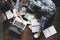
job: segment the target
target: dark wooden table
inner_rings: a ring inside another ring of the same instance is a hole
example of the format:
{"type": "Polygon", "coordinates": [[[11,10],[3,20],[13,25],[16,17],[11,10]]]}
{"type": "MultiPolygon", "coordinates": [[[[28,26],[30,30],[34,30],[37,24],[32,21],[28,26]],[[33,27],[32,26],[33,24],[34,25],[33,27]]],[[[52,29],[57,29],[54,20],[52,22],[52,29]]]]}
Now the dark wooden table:
{"type": "MultiPolygon", "coordinates": [[[[33,35],[31,31],[28,27],[26,27],[23,34],[22,35],[22,36],[17,37],[17,36],[10,34],[9,27],[7,29],[3,31],[3,40],[34,40],[33,35]]],[[[60,40],[60,7],[57,7],[57,9],[55,17],[53,23],[52,23],[55,27],[58,33],[46,39],[43,34],[42,32],[41,35],[39,38],[39,40],[60,40]]]]}

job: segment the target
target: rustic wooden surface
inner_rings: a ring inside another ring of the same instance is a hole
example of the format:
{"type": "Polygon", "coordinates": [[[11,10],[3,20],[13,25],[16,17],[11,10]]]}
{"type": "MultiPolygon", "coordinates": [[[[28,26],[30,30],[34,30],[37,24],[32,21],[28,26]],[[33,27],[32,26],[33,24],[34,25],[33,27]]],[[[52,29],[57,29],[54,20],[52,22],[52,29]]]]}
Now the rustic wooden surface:
{"type": "MultiPolygon", "coordinates": [[[[9,27],[7,29],[3,31],[3,40],[34,40],[33,35],[31,31],[28,27],[26,27],[23,34],[22,35],[22,36],[17,37],[17,36],[10,34],[9,27]]],[[[39,40],[60,40],[60,7],[57,7],[56,15],[55,16],[54,20],[52,24],[54,24],[56,29],[58,33],[46,39],[43,34],[42,32],[41,35],[39,38],[39,40]]]]}

